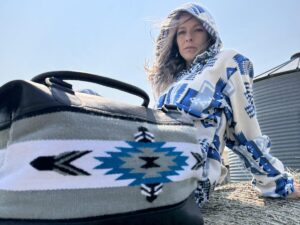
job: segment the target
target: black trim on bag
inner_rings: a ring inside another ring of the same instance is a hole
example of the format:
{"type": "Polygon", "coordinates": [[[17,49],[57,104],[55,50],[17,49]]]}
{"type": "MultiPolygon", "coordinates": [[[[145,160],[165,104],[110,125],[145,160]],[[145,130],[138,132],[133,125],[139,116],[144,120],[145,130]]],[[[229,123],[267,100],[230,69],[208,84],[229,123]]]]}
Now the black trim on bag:
{"type": "Polygon", "coordinates": [[[68,106],[59,106],[57,107],[53,107],[35,111],[34,112],[26,113],[22,115],[16,117],[9,123],[2,126],[0,124],[0,131],[9,128],[13,122],[27,118],[28,118],[45,114],[60,112],[71,112],[80,113],[97,116],[103,116],[103,117],[119,119],[123,120],[141,122],[145,122],[150,124],[163,125],[184,126],[194,127],[193,126],[193,124],[185,123],[179,121],[175,122],[156,122],[149,120],[134,115],[126,116],[128,115],[114,114],[110,113],[97,109],[76,108],[68,106]]]}
{"type": "Polygon", "coordinates": [[[9,121],[3,121],[5,122],[1,122],[0,125],[0,131],[7,129],[11,127],[11,122],[9,121]]]}
{"type": "Polygon", "coordinates": [[[154,225],[198,225],[203,224],[203,220],[200,209],[195,204],[187,204],[194,200],[190,195],[190,197],[178,203],[171,205],[148,209],[139,210],[131,212],[122,213],[110,215],[99,216],[86,218],[70,219],[59,219],[55,220],[53,219],[49,220],[45,219],[0,219],[0,225],[30,225],[28,224],[37,225],[103,225],[154,225]],[[191,213],[191,211],[196,211],[196,216],[191,213]],[[199,211],[197,216],[198,209],[199,211]]]}

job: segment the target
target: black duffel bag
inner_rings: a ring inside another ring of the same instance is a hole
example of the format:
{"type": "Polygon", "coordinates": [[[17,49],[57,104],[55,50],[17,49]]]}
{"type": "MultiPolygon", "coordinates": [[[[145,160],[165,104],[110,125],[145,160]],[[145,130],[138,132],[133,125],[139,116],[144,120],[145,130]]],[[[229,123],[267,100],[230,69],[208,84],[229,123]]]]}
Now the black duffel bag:
{"type": "Polygon", "coordinates": [[[35,77],[32,81],[16,80],[3,85],[0,90],[0,224],[11,225],[35,224],[44,225],[120,225],[177,224],[194,225],[203,224],[201,213],[191,197],[201,173],[201,165],[203,157],[197,142],[195,129],[192,122],[177,110],[169,109],[167,113],[147,108],[149,101],[148,95],[137,87],[115,80],[86,73],[66,71],[59,71],[45,73],[35,77]],[[92,82],[122,90],[143,98],[143,106],[136,106],[119,102],[100,96],[77,92],[64,80],[78,80],[92,82]]]}

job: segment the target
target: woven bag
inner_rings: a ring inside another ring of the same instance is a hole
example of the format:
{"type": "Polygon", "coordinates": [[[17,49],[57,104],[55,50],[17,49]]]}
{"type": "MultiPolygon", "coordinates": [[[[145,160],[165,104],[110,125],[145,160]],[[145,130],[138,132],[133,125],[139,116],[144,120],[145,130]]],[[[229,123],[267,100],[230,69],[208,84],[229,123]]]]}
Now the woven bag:
{"type": "Polygon", "coordinates": [[[16,80],[3,85],[0,90],[0,224],[11,225],[35,224],[44,225],[80,225],[157,224],[191,224],[195,225],[203,223],[200,211],[192,201],[190,196],[196,186],[203,159],[192,122],[177,110],[169,109],[165,112],[148,108],[149,98],[145,92],[134,86],[108,78],[85,73],[68,71],[58,71],[45,73],[35,77],[32,81],[16,80]],[[142,107],[115,101],[109,98],[74,91],[71,84],[64,80],[78,80],[96,83],[125,91],[143,98],[142,107]]]}

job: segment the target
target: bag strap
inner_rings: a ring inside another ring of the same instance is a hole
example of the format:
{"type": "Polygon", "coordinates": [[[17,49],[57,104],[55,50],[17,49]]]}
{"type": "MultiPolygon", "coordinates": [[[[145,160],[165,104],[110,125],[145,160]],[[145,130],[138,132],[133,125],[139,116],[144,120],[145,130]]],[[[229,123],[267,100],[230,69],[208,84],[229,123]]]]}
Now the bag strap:
{"type": "Polygon", "coordinates": [[[46,79],[54,77],[63,80],[73,80],[89,82],[98,84],[112,88],[127,92],[127,93],[135,95],[143,99],[142,107],[143,106],[147,108],[149,104],[149,97],[147,93],[141,89],[133,85],[123,82],[110,78],[92,74],[83,72],[71,71],[50,71],[52,72],[48,72],[40,74],[32,78],[31,81],[38,82],[36,83],[46,84],[46,79]]]}

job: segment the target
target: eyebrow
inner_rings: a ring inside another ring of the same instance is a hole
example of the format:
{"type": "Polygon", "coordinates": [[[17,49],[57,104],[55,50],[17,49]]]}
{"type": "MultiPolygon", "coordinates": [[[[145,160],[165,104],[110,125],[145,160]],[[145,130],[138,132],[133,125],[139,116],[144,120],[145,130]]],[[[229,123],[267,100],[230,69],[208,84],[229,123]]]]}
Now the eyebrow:
{"type": "MultiPolygon", "coordinates": [[[[202,24],[200,23],[198,23],[194,25],[193,28],[198,27],[198,26],[202,28],[204,28],[202,24]]],[[[184,29],[185,28],[184,24],[180,25],[179,25],[177,30],[184,29]]]]}

